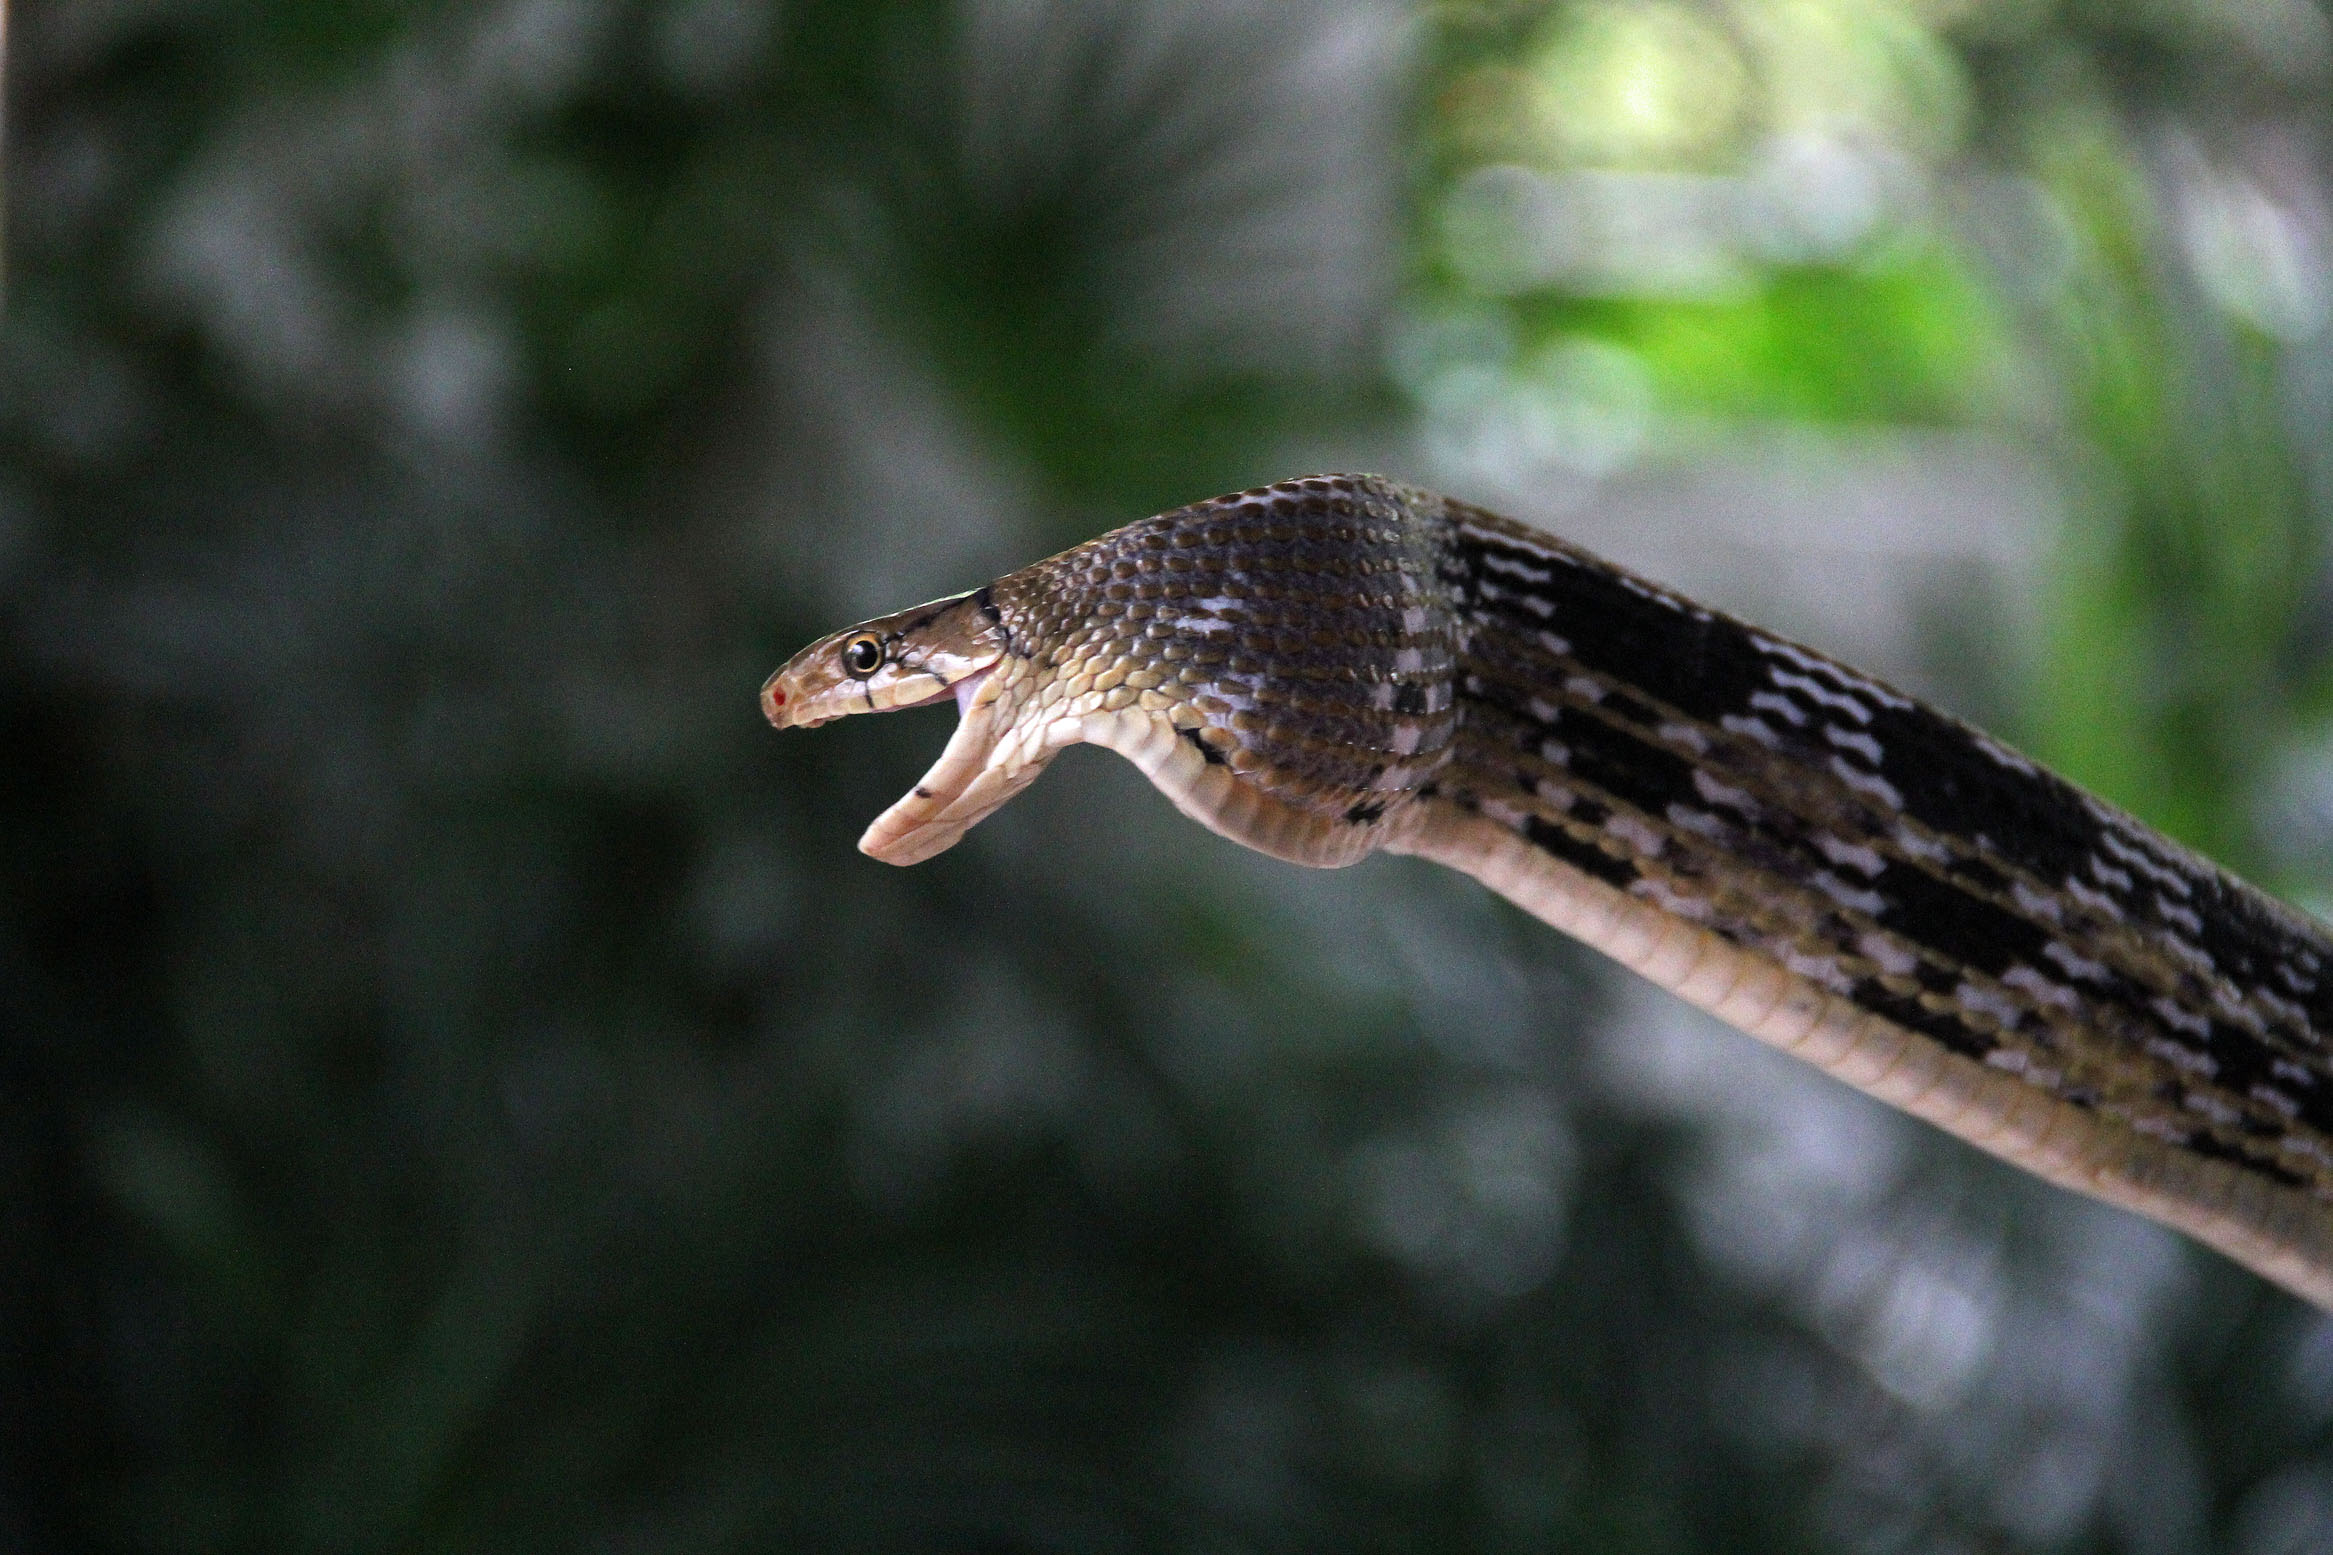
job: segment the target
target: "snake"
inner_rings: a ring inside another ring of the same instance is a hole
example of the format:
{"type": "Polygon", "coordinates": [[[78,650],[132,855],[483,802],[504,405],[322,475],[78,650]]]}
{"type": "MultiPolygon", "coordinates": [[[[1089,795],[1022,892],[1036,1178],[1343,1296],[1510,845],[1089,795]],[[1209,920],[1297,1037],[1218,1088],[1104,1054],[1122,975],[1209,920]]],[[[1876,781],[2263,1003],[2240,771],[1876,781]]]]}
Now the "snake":
{"type": "Polygon", "coordinates": [[[1125,526],[978,588],[826,635],[786,662],[761,689],[763,714],[780,729],[953,700],[960,718],[931,770],[869,825],[858,846],[876,860],[908,865],[943,852],[1079,742],[1119,752],[1184,814],[1231,841],[1302,866],[1344,866],[1381,851],[1449,866],[1724,1022],[2048,1181],[2173,1226],[2316,1306],[2333,1310],[2333,945],[2319,924],[1989,735],[1829,656],[1716,611],[1548,534],[1452,498],[1380,476],[1332,473],[1198,502],[1125,526]]]}

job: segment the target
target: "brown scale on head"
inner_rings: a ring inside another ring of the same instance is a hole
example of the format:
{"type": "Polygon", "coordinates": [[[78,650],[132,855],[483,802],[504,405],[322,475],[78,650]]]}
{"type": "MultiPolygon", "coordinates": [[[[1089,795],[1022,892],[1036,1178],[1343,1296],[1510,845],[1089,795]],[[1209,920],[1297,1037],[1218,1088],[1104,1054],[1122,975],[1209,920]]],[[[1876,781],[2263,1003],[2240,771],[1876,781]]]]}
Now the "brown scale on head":
{"type": "Polygon", "coordinates": [[[763,687],[764,713],[780,728],[956,698],[963,715],[953,739],[925,779],[872,824],[860,844],[871,856],[904,865],[934,855],[1031,781],[1059,749],[1082,741],[1112,748],[1132,759],[1183,811],[1234,840],[1295,861],[1329,865],[1357,860],[1398,827],[1404,807],[1446,761],[1454,737],[1453,669],[1457,645],[1446,558],[1431,528],[1404,519],[1433,497],[1386,481],[1337,478],[1295,482],[1193,505],[1127,526],[967,594],[861,624],[818,641],[791,660],[763,687]]]}

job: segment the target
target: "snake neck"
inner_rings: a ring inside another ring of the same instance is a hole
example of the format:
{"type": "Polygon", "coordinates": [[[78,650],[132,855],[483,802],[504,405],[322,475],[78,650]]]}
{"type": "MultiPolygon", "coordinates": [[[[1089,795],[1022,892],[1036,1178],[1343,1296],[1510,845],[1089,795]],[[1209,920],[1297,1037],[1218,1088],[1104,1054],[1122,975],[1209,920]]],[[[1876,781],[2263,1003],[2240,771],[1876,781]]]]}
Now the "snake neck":
{"type": "Polygon", "coordinates": [[[1395,835],[1455,752],[1461,715],[1456,688],[1467,604],[1464,572],[1440,498],[1376,477],[1308,478],[1201,503],[1127,526],[993,584],[993,598],[1016,659],[1000,671],[1017,720],[1128,753],[1194,817],[1243,844],[1312,865],[1350,863],[1395,835]]]}

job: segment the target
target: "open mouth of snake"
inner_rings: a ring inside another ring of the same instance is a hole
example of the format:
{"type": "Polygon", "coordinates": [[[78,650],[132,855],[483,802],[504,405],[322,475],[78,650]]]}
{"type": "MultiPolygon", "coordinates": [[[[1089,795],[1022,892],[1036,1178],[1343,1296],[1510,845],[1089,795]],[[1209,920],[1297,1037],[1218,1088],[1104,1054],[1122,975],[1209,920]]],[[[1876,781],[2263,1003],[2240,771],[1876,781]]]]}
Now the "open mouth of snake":
{"type": "Polygon", "coordinates": [[[991,670],[984,667],[918,701],[902,706],[929,706],[951,698],[959,705],[959,723],[938,759],[915,786],[873,821],[859,843],[862,851],[891,863],[912,863],[946,849],[973,823],[1011,791],[1009,787],[993,801],[980,802],[974,791],[996,784],[990,769],[999,747],[993,692],[988,695],[991,670]]]}
{"type": "Polygon", "coordinates": [[[952,695],[958,706],[960,717],[969,716],[972,709],[974,699],[992,673],[992,667],[985,667],[960,679],[952,685],[935,694],[927,702],[937,702],[952,695]]]}
{"type": "Polygon", "coordinates": [[[911,710],[937,705],[952,698],[958,706],[960,717],[969,714],[973,698],[991,673],[992,667],[984,667],[917,699],[899,703],[894,710],[911,710]]]}

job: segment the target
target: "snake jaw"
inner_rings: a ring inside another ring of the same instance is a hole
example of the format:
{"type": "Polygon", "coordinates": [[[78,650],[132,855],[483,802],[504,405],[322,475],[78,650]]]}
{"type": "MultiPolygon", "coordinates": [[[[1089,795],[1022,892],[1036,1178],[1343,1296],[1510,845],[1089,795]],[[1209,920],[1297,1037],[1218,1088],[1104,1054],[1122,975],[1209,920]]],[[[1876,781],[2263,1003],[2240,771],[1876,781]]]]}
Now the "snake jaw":
{"type": "Polygon", "coordinates": [[[881,861],[902,866],[920,862],[951,848],[966,831],[1035,779],[1061,747],[1043,740],[1017,716],[1023,702],[1012,694],[1023,677],[989,668],[952,687],[961,711],[960,721],[940,757],[913,789],[872,821],[858,843],[862,852],[881,861]]]}
{"type": "Polygon", "coordinates": [[[862,851],[887,862],[907,865],[943,852],[977,821],[1035,777],[1052,753],[1019,729],[1014,715],[1022,700],[1005,694],[1035,676],[1034,667],[1011,654],[1001,622],[985,590],[937,601],[831,634],[799,652],[765,682],[760,698],[765,717],[777,728],[812,727],[845,716],[957,702],[961,720],[940,758],[912,791],[876,818],[861,840],[862,851]]]}

